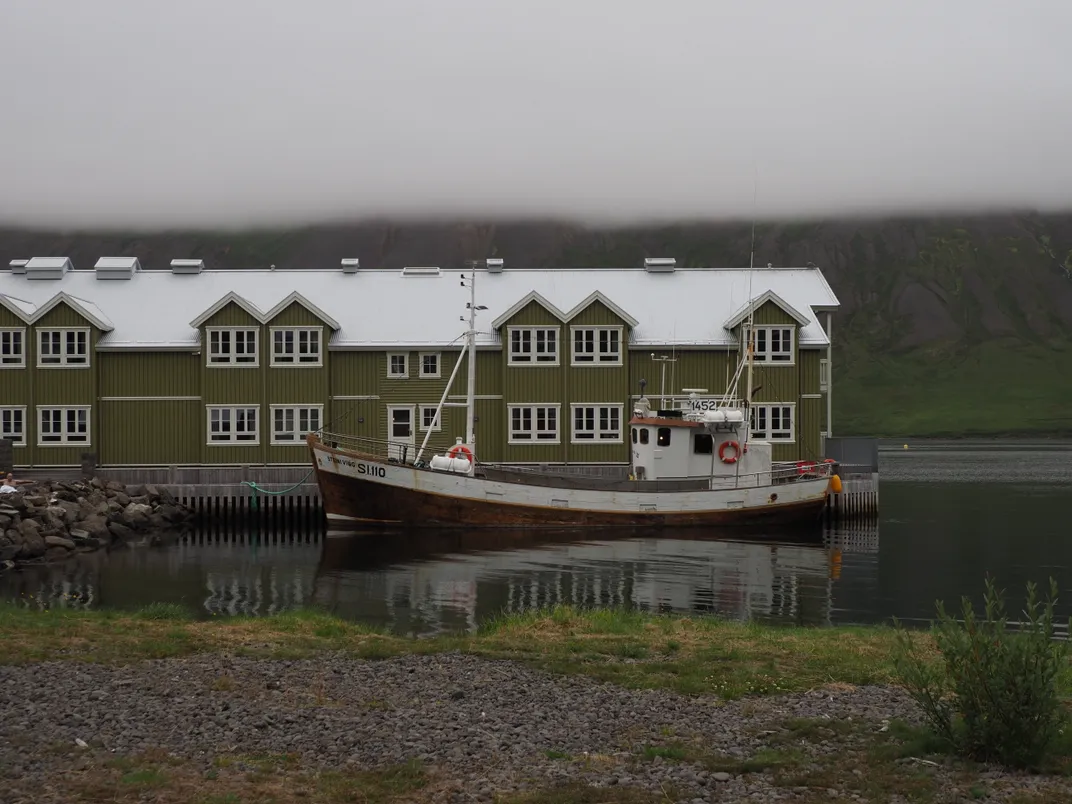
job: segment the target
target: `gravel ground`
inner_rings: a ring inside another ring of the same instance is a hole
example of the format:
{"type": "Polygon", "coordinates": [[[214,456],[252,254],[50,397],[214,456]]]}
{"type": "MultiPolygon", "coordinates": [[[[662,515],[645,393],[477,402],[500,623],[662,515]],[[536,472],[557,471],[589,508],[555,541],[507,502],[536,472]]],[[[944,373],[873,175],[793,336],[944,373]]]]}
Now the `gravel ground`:
{"type": "MultiPolygon", "coordinates": [[[[916,720],[916,708],[904,694],[888,688],[843,688],[730,703],[660,691],[634,691],[582,677],[551,675],[511,663],[445,653],[368,662],[341,657],[289,661],[206,656],[145,662],[124,667],[55,663],[0,669],[0,802],[63,802],[62,772],[88,757],[131,755],[161,747],[207,770],[217,756],[300,754],[302,767],[374,768],[418,757],[440,777],[436,801],[492,800],[495,793],[549,785],[567,779],[602,785],[633,785],[655,790],[671,787],[685,792],[684,802],[791,801],[816,792],[775,785],[771,773],[714,773],[695,763],[642,759],[644,746],[694,739],[708,752],[744,760],[770,744],[771,734],[784,734],[787,718],[853,719],[853,732],[864,739],[890,719],[916,720]],[[77,739],[89,743],[81,757],[55,747],[75,745],[77,739]]],[[[990,772],[990,801],[1005,801],[1002,791],[1054,789],[1054,801],[1072,800],[1072,789],[1060,781],[990,772]]],[[[794,744],[818,764],[846,750],[841,739],[794,744]]],[[[957,802],[953,770],[921,764],[914,769],[947,776],[942,785],[957,802]]],[[[854,794],[839,784],[827,795],[852,800],[854,794]]]]}

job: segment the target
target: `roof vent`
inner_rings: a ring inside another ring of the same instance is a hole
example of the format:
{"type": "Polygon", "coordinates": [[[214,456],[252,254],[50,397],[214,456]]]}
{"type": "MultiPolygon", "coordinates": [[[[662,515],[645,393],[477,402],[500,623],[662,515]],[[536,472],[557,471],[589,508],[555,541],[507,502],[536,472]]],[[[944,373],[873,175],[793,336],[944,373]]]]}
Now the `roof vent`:
{"type": "Polygon", "coordinates": [[[68,271],[73,270],[73,265],[68,257],[34,257],[27,261],[25,268],[27,279],[54,280],[62,279],[68,271]]]}
{"type": "Polygon", "coordinates": [[[644,263],[644,269],[649,272],[674,272],[676,268],[676,258],[645,258],[644,263]]]}
{"type": "Polygon", "coordinates": [[[204,269],[204,261],[200,259],[194,259],[173,259],[170,264],[172,274],[200,274],[204,269]]]}
{"type": "Polygon", "coordinates": [[[95,265],[95,272],[97,280],[131,280],[135,272],[140,272],[141,268],[138,258],[132,257],[101,257],[95,265]]]}
{"type": "Polygon", "coordinates": [[[26,274],[26,266],[29,261],[25,259],[14,259],[9,262],[10,271],[14,274],[26,274]]]}
{"type": "Polygon", "coordinates": [[[436,277],[440,276],[440,267],[404,267],[402,270],[402,276],[419,276],[424,277],[431,276],[436,277]]]}
{"type": "Polygon", "coordinates": [[[486,263],[487,269],[489,273],[500,273],[503,271],[504,261],[502,258],[487,258],[486,263]]]}
{"type": "Polygon", "coordinates": [[[354,274],[358,272],[360,265],[360,260],[357,258],[345,258],[341,260],[342,272],[346,274],[354,274]]]}

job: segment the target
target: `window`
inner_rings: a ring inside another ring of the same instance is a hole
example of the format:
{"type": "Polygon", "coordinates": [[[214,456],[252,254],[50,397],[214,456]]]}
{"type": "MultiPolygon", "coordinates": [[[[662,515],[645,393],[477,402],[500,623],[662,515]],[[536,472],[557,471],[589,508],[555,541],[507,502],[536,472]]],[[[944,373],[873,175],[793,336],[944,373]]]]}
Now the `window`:
{"type": "Polygon", "coordinates": [[[321,427],[322,417],[322,406],[272,406],[273,423],[272,436],[272,444],[283,445],[297,444],[302,443],[308,433],[319,431],[321,427]]]}
{"type": "Polygon", "coordinates": [[[640,444],[649,444],[649,428],[640,428],[640,444]]]}
{"type": "Polygon", "coordinates": [[[322,366],[321,327],[298,327],[296,328],[272,328],[272,366],[322,366]]]}
{"type": "Polygon", "coordinates": [[[441,427],[440,416],[437,416],[437,406],[421,406],[421,430],[425,431],[429,430],[436,431],[440,431],[441,427]]]}
{"type": "Polygon", "coordinates": [[[20,368],[25,367],[25,329],[2,329],[0,333],[0,368],[20,368]]]}
{"type": "Polygon", "coordinates": [[[572,359],[574,364],[615,365],[622,365],[621,343],[622,331],[620,327],[611,327],[607,328],[573,328],[573,350],[572,359]]]}
{"type": "Polygon", "coordinates": [[[258,406],[208,406],[208,444],[213,445],[240,444],[253,445],[259,443],[258,426],[258,406]]]}
{"type": "Polygon", "coordinates": [[[14,446],[26,446],[25,421],[25,407],[8,407],[0,409],[0,438],[4,438],[13,442],[14,446]]]}
{"type": "Polygon", "coordinates": [[[440,378],[440,357],[439,353],[422,353],[420,356],[420,377],[425,378],[440,378]]]}
{"type": "Polygon", "coordinates": [[[510,424],[509,439],[510,443],[559,443],[558,422],[558,406],[538,406],[510,406],[510,424]]]}
{"type": "Polygon", "coordinates": [[[695,454],[711,455],[714,451],[713,435],[705,433],[699,433],[694,435],[693,450],[695,454]]]}
{"type": "Polygon", "coordinates": [[[90,407],[39,408],[40,425],[38,435],[38,442],[40,446],[86,445],[90,444],[89,419],[90,407]]]}
{"type": "Polygon", "coordinates": [[[828,390],[829,382],[829,359],[820,359],[819,366],[819,379],[820,391],[824,392],[828,390]]]}
{"type": "Polygon", "coordinates": [[[762,440],[781,441],[790,442],[794,440],[793,418],[793,405],[774,404],[772,405],[757,405],[752,407],[750,420],[752,437],[762,440]]]}
{"type": "Polygon", "coordinates": [[[89,367],[88,344],[89,328],[83,329],[39,330],[38,335],[39,350],[38,355],[38,367],[89,367]]]}
{"type": "Polygon", "coordinates": [[[509,328],[509,364],[534,365],[558,365],[558,357],[557,328],[509,328]]]}
{"type": "Polygon", "coordinates": [[[661,447],[669,446],[671,442],[671,429],[666,427],[658,428],[657,435],[657,445],[661,447]]]}
{"type": "Polygon", "coordinates": [[[254,328],[233,329],[229,328],[206,328],[209,342],[208,355],[208,365],[233,365],[258,366],[258,330],[254,328]]]}
{"type": "Polygon", "coordinates": [[[573,442],[597,441],[612,443],[622,443],[622,406],[618,405],[573,405],[573,442]]]}
{"type": "Polygon", "coordinates": [[[794,327],[755,327],[754,362],[781,363],[792,364],[794,360],[794,327]]]}
{"type": "Polygon", "coordinates": [[[408,378],[408,354],[404,353],[388,354],[388,372],[387,376],[391,378],[408,378]]]}

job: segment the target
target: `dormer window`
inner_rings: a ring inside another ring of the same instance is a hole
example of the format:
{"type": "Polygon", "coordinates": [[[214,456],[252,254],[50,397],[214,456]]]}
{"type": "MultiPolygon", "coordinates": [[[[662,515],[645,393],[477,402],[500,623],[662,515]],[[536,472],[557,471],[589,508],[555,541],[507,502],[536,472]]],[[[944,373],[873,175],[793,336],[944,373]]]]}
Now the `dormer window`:
{"type": "Polygon", "coordinates": [[[794,328],[781,326],[755,327],[754,354],[754,361],[764,363],[777,363],[792,364],[794,360],[794,328]]]}
{"type": "Polygon", "coordinates": [[[89,328],[78,328],[76,329],[56,329],[38,330],[38,366],[43,368],[58,367],[88,367],[90,363],[88,348],[89,328]]]}
{"type": "Polygon", "coordinates": [[[215,366],[230,365],[252,367],[258,366],[258,330],[254,328],[219,328],[211,327],[207,329],[208,343],[208,364],[215,366]]]}
{"type": "Polygon", "coordinates": [[[272,366],[322,366],[321,327],[292,327],[290,328],[272,328],[272,366]]]}

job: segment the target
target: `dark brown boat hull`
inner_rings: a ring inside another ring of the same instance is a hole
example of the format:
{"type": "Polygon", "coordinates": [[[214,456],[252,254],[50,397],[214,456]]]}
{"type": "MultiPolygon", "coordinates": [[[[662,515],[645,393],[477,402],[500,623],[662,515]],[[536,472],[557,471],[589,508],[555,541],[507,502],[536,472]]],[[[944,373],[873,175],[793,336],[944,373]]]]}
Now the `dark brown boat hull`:
{"type": "Polygon", "coordinates": [[[364,528],[377,525],[445,528],[449,527],[600,528],[771,526],[819,526],[826,502],[825,497],[789,504],[752,509],[687,512],[615,512],[549,508],[466,499],[388,485],[317,469],[317,475],[324,509],[331,528],[364,528]]]}

